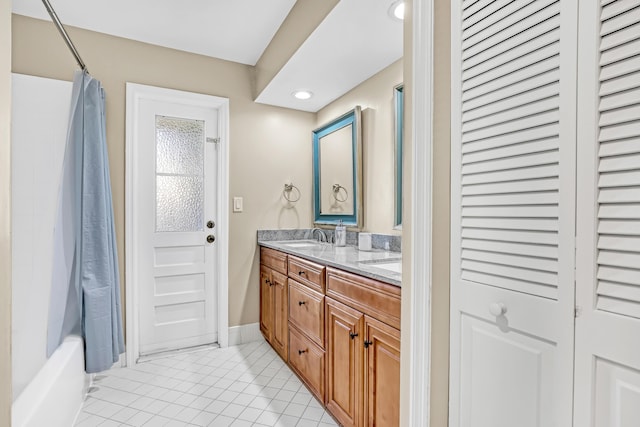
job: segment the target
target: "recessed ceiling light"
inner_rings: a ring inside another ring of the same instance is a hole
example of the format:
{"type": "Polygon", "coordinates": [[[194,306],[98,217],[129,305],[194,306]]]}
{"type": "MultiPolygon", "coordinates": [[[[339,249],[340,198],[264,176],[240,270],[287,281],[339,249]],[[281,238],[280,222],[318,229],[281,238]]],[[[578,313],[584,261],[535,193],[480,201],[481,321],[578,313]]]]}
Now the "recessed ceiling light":
{"type": "Polygon", "coordinates": [[[405,2],[401,0],[397,1],[395,1],[391,6],[389,10],[389,15],[393,18],[400,20],[404,20],[405,6],[405,2]]]}
{"type": "Polygon", "coordinates": [[[293,93],[293,96],[301,100],[306,100],[312,97],[312,92],[305,90],[298,90],[293,93]]]}

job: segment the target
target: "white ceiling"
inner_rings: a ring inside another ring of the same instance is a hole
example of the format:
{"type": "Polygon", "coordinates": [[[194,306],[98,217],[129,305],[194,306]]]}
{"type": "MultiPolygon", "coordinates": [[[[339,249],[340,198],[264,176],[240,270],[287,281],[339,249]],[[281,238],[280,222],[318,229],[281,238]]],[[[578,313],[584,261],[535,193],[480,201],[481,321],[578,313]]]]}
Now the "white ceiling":
{"type": "Polygon", "coordinates": [[[391,18],[388,13],[393,0],[341,0],[268,85],[257,98],[256,102],[315,112],[403,56],[403,25],[401,21],[391,18]],[[297,90],[307,90],[313,92],[313,98],[306,100],[299,100],[290,95],[297,90]]]}
{"type": "MultiPolygon", "coordinates": [[[[296,0],[93,0],[49,0],[64,24],[121,37],[250,65],[256,63],[293,6],[296,0]]],[[[289,60],[258,97],[256,102],[314,112],[402,57],[402,22],[392,19],[387,12],[394,0],[340,0],[336,6],[289,60]],[[314,95],[310,100],[302,101],[292,97],[292,92],[301,89],[310,90],[314,95]]],[[[41,0],[13,0],[13,13],[50,20],[41,0]]]]}
{"type": "MultiPolygon", "coordinates": [[[[255,65],[294,4],[294,0],[99,0],[49,0],[64,25],[69,25],[121,37],[246,64],[255,65]]],[[[13,13],[50,20],[41,0],[13,0],[13,13]]]]}

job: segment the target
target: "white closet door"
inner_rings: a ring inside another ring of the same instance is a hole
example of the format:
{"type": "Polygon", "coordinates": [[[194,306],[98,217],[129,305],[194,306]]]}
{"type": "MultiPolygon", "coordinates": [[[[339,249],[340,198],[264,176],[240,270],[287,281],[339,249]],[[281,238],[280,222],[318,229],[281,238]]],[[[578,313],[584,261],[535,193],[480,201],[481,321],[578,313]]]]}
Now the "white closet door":
{"type": "Polygon", "coordinates": [[[575,172],[577,0],[494,1],[454,0],[452,4],[452,211],[450,427],[566,427],[572,424],[574,293],[575,172]]]}
{"type": "Polygon", "coordinates": [[[580,313],[576,321],[576,368],[575,427],[635,427],[640,425],[640,0],[607,0],[581,3],[579,66],[578,194],[577,301],[580,313]]]}

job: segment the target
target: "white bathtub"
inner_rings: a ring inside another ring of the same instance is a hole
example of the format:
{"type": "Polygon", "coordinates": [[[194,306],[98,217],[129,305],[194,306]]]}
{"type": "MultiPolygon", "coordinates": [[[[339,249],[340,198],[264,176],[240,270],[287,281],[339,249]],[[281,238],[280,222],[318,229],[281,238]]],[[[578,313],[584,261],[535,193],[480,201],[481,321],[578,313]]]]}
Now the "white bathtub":
{"type": "Polygon", "coordinates": [[[81,408],[89,385],[89,376],[84,371],[84,361],[83,340],[77,336],[69,336],[47,361],[43,367],[14,402],[12,408],[12,427],[72,427],[81,408]]]}

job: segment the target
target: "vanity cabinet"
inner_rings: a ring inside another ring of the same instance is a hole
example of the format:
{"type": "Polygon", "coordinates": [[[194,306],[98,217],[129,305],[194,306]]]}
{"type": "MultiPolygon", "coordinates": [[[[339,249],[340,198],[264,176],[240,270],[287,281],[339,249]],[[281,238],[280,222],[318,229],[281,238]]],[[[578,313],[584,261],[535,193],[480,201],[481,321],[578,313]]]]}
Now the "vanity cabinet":
{"type": "Polygon", "coordinates": [[[325,327],[324,304],[325,266],[290,255],[288,259],[289,313],[290,365],[309,387],[319,400],[324,402],[325,388],[325,327]]]}
{"type": "Polygon", "coordinates": [[[261,248],[261,329],[266,338],[334,417],[345,427],[395,427],[399,426],[400,358],[400,288],[396,286],[323,265],[267,248],[261,248]]]}
{"type": "Polygon", "coordinates": [[[400,331],[368,316],[364,318],[364,338],[365,342],[364,357],[365,380],[364,385],[364,413],[365,419],[364,426],[390,427],[399,425],[400,387],[400,331]]]}
{"type": "Polygon", "coordinates": [[[327,407],[344,426],[399,426],[400,360],[400,288],[333,268],[327,268],[327,294],[325,302],[328,328],[327,333],[327,407]]]}
{"type": "Polygon", "coordinates": [[[265,338],[286,362],[288,359],[288,302],[287,263],[287,255],[278,251],[266,248],[261,248],[260,283],[260,329],[265,338]]]}
{"type": "Polygon", "coordinates": [[[362,335],[364,317],[363,313],[330,298],[326,298],[327,336],[327,384],[326,405],[328,409],[344,427],[362,426],[363,406],[363,355],[364,351],[362,335]]]}

